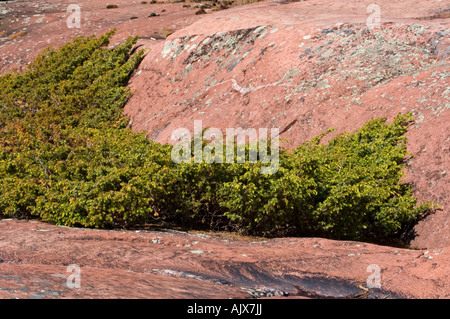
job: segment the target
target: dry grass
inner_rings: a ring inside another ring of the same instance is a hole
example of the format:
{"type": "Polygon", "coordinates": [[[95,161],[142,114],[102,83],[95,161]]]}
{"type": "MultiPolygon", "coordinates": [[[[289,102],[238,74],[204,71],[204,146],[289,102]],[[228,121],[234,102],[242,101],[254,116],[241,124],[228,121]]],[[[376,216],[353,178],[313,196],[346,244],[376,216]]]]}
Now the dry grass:
{"type": "Polygon", "coordinates": [[[232,1],[233,5],[233,6],[237,6],[249,4],[257,2],[259,2],[262,0],[234,0],[236,1],[232,1]]]}
{"type": "Polygon", "coordinates": [[[8,36],[8,39],[13,40],[22,36],[26,35],[28,33],[25,31],[19,31],[21,32],[14,33],[8,36]]]}
{"type": "Polygon", "coordinates": [[[439,12],[438,12],[431,16],[417,18],[420,20],[427,20],[442,19],[446,19],[450,18],[450,8],[443,10],[439,12]]]}
{"type": "Polygon", "coordinates": [[[168,27],[164,27],[159,30],[158,31],[158,36],[163,37],[161,38],[166,38],[172,34],[173,32],[174,34],[174,30],[168,27]]]}

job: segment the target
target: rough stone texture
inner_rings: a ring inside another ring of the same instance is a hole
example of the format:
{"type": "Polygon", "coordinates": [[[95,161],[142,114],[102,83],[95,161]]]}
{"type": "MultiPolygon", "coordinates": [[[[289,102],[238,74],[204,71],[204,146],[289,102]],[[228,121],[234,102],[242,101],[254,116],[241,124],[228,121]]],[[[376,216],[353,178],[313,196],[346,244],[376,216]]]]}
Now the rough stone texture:
{"type": "Polygon", "coordinates": [[[201,17],[195,16],[195,11],[183,8],[181,3],[168,3],[163,2],[155,4],[141,4],[140,1],[126,0],[117,1],[118,9],[106,9],[107,5],[115,2],[108,0],[80,0],[75,2],[66,0],[61,1],[50,0],[48,1],[11,1],[7,3],[0,2],[0,72],[10,71],[15,68],[25,68],[30,61],[49,45],[58,46],[66,43],[75,37],[83,35],[88,36],[94,34],[100,35],[109,31],[114,28],[118,29],[112,43],[119,42],[130,36],[141,35],[143,41],[156,42],[173,32],[193,23],[201,17]],[[73,11],[67,13],[67,9],[70,4],[79,5],[81,9],[81,28],[69,28],[66,23],[73,11]],[[9,37],[20,32],[27,32],[12,39],[9,37]],[[153,12],[160,16],[147,17],[153,12]],[[136,16],[138,19],[129,19],[136,16]]]}
{"type": "Polygon", "coordinates": [[[0,220],[0,298],[259,298],[263,297],[298,298],[450,298],[449,248],[428,250],[410,250],[349,241],[335,241],[318,238],[289,238],[266,240],[259,238],[232,238],[215,234],[189,233],[174,231],[113,231],[69,228],[32,221],[0,220]],[[368,277],[373,274],[373,270],[368,271],[369,265],[379,265],[381,288],[368,288],[368,277]],[[74,264],[80,266],[80,289],[70,287],[72,272],[67,272],[67,267],[74,264]]]}
{"type": "Polygon", "coordinates": [[[432,215],[415,227],[416,236],[412,241],[413,247],[436,248],[450,245],[449,204],[449,113],[450,103],[448,50],[450,50],[448,19],[435,18],[444,10],[443,3],[435,1],[427,2],[427,9],[423,8],[423,2],[405,0],[402,4],[380,1],[383,14],[381,28],[370,28],[366,25],[368,1],[331,2],[318,0],[282,5],[266,1],[247,7],[235,8],[210,15],[171,35],[166,41],[154,44],[129,86],[137,91],[124,109],[134,130],[148,132],[148,137],[160,142],[174,143],[172,133],[179,128],[187,128],[193,133],[193,120],[202,120],[203,127],[227,128],[279,128],[285,147],[291,148],[333,127],[337,128],[330,138],[339,133],[355,130],[373,117],[387,117],[390,121],[399,113],[412,112],[416,120],[407,133],[409,150],[414,158],[408,161],[405,180],[412,183],[415,195],[422,202],[427,200],[440,204],[444,209],[432,215]]]}
{"type": "Polygon", "coordinates": [[[356,129],[372,117],[384,116],[391,120],[397,113],[411,111],[417,119],[408,132],[408,149],[415,157],[408,163],[405,179],[413,183],[415,195],[422,201],[429,200],[442,204],[443,210],[424,219],[416,228],[417,237],[410,243],[419,250],[400,249],[353,242],[343,242],[314,238],[290,238],[271,240],[236,240],[174,232],[99,231],[63,228],[35,222],[0,220],[0,298],[244,298],[273,296],[289,297],[449,298],[450,227],[449,222],[449,53],[448,4],[438,0],[377,1],[381,8],[382,28],[370,30],[366,25],[367,6],[374,1],[342,1],[312,0],[294,3],[267,1],[196,16],[197,7],[183,8],[183,3],[140,4],[140,1],[121,0],[117,9],[105,9],[110,0],[79,0],[82,10],[82,28],[70,30],[66,25],[68,1],[49,0],[0,3],[0,73],[24,66],[49,44],[60,45],[79,35],[101,34],[114,27],[118,29],[114,42],[132,35],[142,35],[140,42],[149,52],[129,85],[136,91],[124,110],[130,117],[133,129],[147,131],[149,137],[161,142],[172,142],[171,134],[175,128],[193,129],[193,120],[203,120],[203,127],[279,128],[290,148],[334,126],[335,134],[356,129]],[[67,267],[76,263],[82,268],[82,289],[71,289],[66,285],[67,267]],[[380,265],[382,288],[366,290],[367,267],[372,264],[380,265]],[[147,17],[153,11],[161,16],[147,17]]]}

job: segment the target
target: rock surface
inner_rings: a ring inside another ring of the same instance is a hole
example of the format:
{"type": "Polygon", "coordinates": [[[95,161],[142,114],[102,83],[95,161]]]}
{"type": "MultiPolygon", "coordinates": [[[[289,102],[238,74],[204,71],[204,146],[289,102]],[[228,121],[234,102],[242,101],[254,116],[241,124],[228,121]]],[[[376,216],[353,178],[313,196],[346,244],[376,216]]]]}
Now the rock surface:
{"type": "Polygon", "coordinates": [[[349,241],[335,241],[318,238],[289,238],[265,240],[258,238],[233,238],[216,234],[188,233],[176,231],[113,231],[69,228],[33,221],[0,220],[0,298],[209,298],[258,298],[267,297],[290,298],[450,298],[450,248],[427,250],[410,250],[349,241]],[[368,284],[376,284],[369,276],[375,274],[374,270],[379,269],[381,288],[368,288],[368,284]],[[75,285],[69,265],[77,265],[79,269],[79,289],[75,285]]]}
{"type": "Polygon", "coordinates": [[[70,25],[76,21],[70,16],[75,12],[67,8],[75,2],[67,0],[60,1],[51,0],[47,1],[16,1],[0,2],[0,72],[10,71],[16,68],[25,68],[27,64],[44,49],[50,45],[57,46],[65,44],[73,38],[81,35],[88,36],[94,34],[100,35],[117,27],[117,32],[114,41],[122,41],[128,37],[140,35],[144,41],[158,41],[166,37],[170,33],[187,26],[199,19],[194,10],[182,8],[182,3],[176,3],[162,2],[154,4],[143,4],[139,1],[127,0],[116,1],[118,8],[107,10],[107,6],[115,2],[108,0],[81,0],[76,2],[80,9],[80,28],[69,28],[67,21],[70,25]],[[153,12],[160,16],[147,17],[153,12]],[[21,36],[13,36],[22,32],[21,36]]]}
{"type": "Polygon", "coordinates": [[[334,2],[317,0],[286,4],[267,2],[222,11],[212,14],[173,34],[165,41],[153,44],[130,85],[136,92],[124,109],[134,130],[148,132],[148,137],[163,143],[175,143],[171,135],[178,128],[194,129],[193,120],[202,120],[202,126],[218,128],[225,134],[225,128],[279,128],[285,148],[292,148],[332,127],[337,128],[329,138],[341,133],[355,130],[374,117],[385,117],[391,120],[399,113],[412,112],[416,120],[407,133],[409,151],[414,157],[408,161],[405,180],[412,183],[415,196],[422,202],[427,200],[441,205],[443,209],[427,218],[416,227],[412,246],[419,248],[436,248],[450,245],[449,165],[450,117],[449,63],[450,41],[448,25],[443,4],[437,1],[429,1],[425,10],[423,2],[408,0],[400,4],[386,1],[378,2],[382,11],[382,23],[379,28],[371,28],[366,24],[369,1],[356,1],[334,2]]]}
{"type": "Polygon", "coordinates": [[[439,203],[444,209],[424,219],[416,228],[411,250],[353,242],[342,242],[316,238],[288,238],[263,241],[258,239],[238,240],[198,234],[149,231],[100,231],[64,228],[31,221],[0,220],[0,298],[245,298],[274,296],[292,298],[319,297],[352,298],[449,298],[450,227],[449,206],[449,55],[449,8],[445,1],[433,0],[376,1],[381,9],[381,28],[367,28],[367,7],[374,1],[338,1],[312,0],[293,3],[266,1],[201,15],[195,14],[199,6],[183,9],[183,3],[142,4],[138,1],[121,0],[116,9],[105,9],[110,0],[79,0],[82,20],[81,28],[68,28],[66,22],[70,14],[65,10],[72,1],[0,1],[0,73],[24,66],[49,45],[60,45],[79,35],[102,34],[115,27],[118,31],[113,41],[121,41],[128,36],[141,35],[140,43],[149,51],[129,86],[136,90],[125,110],[135,131],[147,131],[149,137],[160,142],[172,142],[171,134],[175,128],[193,129],[193,120],[203,120],[203,127],[281,128],[281,138],[289,141],[284,147],[292,147],[332,127],[336,128],[335,134],[356,129],[372,117],[386,116],[390,121],[399,112],[412,111],[416,119],[408,133],[408,149],[415,157],[408,162],[405,179],[413,183],[415,195],[422,201],[428,200],[439,203]],[[372,264],[380,266],[382,288],[367,290],[367,267],[372,264]],[[81,267],[81,289],[67,287],[67,267],[72,264],[81,267]],[[151,11],[160,15],[149,18],[151,11]]]}

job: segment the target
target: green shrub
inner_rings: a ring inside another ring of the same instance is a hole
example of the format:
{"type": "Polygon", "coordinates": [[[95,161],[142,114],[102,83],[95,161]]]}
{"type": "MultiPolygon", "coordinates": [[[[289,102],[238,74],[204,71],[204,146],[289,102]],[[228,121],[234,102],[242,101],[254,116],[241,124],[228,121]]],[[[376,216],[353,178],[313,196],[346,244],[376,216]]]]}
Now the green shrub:
{"type": "Polygon", "coordinates": [[[403,135],[406,131],[408,121],[412,120],[411,115],[403,116],[399,115],[390,126],[385,123],[386,119],[374,119],[352,134],[342,134],[332,140],[327,144],[320,144],[320,138],[309,141],[300,146],[290,154],[284,153],[280,161],[280,168],[277,174],[264,176],[259,175],[257,170],[248,170],[233,181],[224,185],[220,193],[226,200],[223,204],[228,210],[228,214],[244,223],[250,229],[254,229],[258,232],[273,232],[281,234],[319,236],[341,239],[379,240],[397,236],[404,232],[427,212],[433,209],[433,205],[428,202],[417,206],[409,184],[401,182],[406,154],[406,139],[403,135]]]}
{"type": "Polygon", "coordinates": [[[138,226],[146,223],[160,222],[211,229],[227,229],[265,236],[321,236],[330,238],[378,241],[399,237],[435,206],[427,202],[418,206],[409,185],[401,182],[406,152],[405,134],[410,115],[398,115],[391,124],[386,124],[386,119],[374,119],[353,133],[342,134],[325,144],[320,142],[325,134],[304,143],[294,150],[281,150],[279,172],[264,176],[260,170],[262,163],[195,163],[175,164],[171,158],[172,146],[159,144],[131,131],[127,126],[129,120],[123,114],[123,107],[130,95],[126,86],[129,78],[144,56],[142,51],[130,55],[137,38],[131,38],[112,49],[107,49],[113,31],[99,37],[80,37],[58,49],[48,48],[22,73],[11,73],[0,77],[0,216],[19,218],[35,218],[61,225],[105,228],[138,226]]]}
{"type": "Polygon", "coordinates": [[[142,58],[143,51],[130,57],[130,50],[138,38],[130,38],[123,44],[111,50],[106,49],[113,31],[100,37],[78,38],[58,50],[51,48],[45,50],[23,74],[8,74],[0,78],[0,84],[3,93],[0,98],[1,111],[0,190],[2,194],[0,201],[0,214],[12,217],[25,217],[38,216],[47,221],[73,226],[100,227],[122,226],[142,221],[142,215],[151,214],[151,194],[147,191],[152,185],[141,180],[140,173],[152,174],[162,162],[157,151],[165,147],[151,142],[142,135],[133,133],[126,128],[127,120],[122,113],[122,108],[130,93],[126,88],[129,77],[142,58]]]}

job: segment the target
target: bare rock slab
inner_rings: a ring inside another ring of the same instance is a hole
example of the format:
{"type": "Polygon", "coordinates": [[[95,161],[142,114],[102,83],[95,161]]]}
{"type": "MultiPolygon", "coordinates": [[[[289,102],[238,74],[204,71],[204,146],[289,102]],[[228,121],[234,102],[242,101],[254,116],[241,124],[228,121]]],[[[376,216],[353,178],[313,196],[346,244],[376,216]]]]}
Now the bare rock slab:
{"type": "Polygon", "coordinates": [[[0,224],[0,257],[3,261],[0,265],[0,298],[38,298],[42,299],[61,298],[180,298],[304,298],[450,298],[449,248],[434,250],[410,250],[349,241],[334,241],[320,238],[240,239],[208,234],[171,231],[116,231],[81,229],[55,226],[33,221],[2,220],[0,224]],[[78,288],[74,278],[73,265],[79,267],[78,288]],[[380,282],[373,281],[374,270],[378,272],[380,282]]]}

